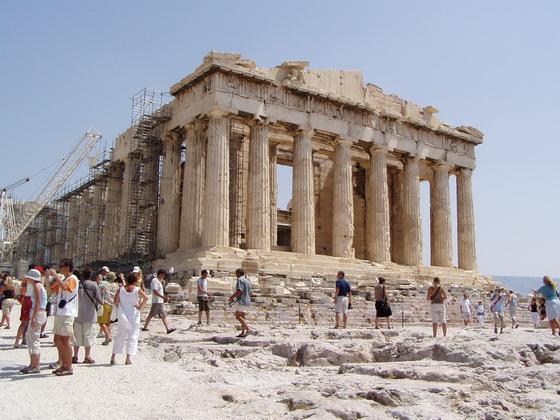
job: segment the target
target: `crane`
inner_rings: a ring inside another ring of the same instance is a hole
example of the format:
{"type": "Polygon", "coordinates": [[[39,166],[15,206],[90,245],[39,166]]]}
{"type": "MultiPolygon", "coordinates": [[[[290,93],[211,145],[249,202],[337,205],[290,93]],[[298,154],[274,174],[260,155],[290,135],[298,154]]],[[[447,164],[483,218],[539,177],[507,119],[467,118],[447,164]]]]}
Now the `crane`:
{"type": "Polygon", "coordinates": [[[29,181],[29,178],[25,178],[2,189],[2,203],[4,203],[4,196],[6,196],[6,212],[2,214],[0,229],[2,236],[0,244],[0,261],[10,253],[18,239],[35,218],[66,182],[74,173],[80,164],[103,136],[97,131],[93,127],[89,129],[77,143],[64,157],[54,171],[52,176],[34,199],[23,204],[21,211],[14,215],[13,206],[13,201],[8,197],[7,192],[29,181]]]}

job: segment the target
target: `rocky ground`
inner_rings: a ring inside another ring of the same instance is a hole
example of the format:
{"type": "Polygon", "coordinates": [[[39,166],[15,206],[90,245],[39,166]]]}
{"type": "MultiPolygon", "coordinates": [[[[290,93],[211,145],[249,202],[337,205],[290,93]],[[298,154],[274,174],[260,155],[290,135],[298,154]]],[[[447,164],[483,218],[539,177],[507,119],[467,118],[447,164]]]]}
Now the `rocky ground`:
{"type": "MultiPolygon", "coordinates": [[[[62,418],[120,418],[124,417],[151,418],[341,418],[454,419],[560,418],[560,337],[552,337],[547,329],[507,329],[503,335],[495,336],[489,327],[450,328],[449,337],[432,339],[430,325],[381,330],[366,328],[336,330],[318,326],[258,324],[254,333],[243,339],[237,338],[231,322],[208,326],[197,326],[185,317],[172,317],[178,329],[173,335],[165,335],[159,321],[141,335],[140,352],[132,366],[109,366],[110,348],[99,346],[93,349],[98,365],[76,367],[74,377],[55,378],[47,371],[34,377],[22,377],[16,372],[27,359],[27,350],[10,348],[14,331],[0,330],[0,384],[5,386],[0,408],[10,418],[62,418]],[[52,399],[59,392],[72,392],[71,404],[53,404],[52,399]]],[[[44,362],[54,361],[55,350],[48,346],[44,349],[44,362]]]]}

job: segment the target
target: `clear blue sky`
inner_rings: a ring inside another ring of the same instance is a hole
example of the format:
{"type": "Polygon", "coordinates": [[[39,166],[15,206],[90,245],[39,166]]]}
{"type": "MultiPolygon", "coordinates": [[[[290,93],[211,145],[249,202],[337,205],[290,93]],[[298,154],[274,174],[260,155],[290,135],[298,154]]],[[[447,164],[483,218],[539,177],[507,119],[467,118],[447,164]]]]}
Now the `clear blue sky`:
{"type": "MultiPolygon", "coordinates": [[[[474,178],[479,268],[485,273],[520,275],[560,274],[558,254],[560,235],[560,182],[558,125],[560,120],[560,3],[555,1],[526,2],[516,1],[407,1],[227,1],[199,2],[175,1],[99,1],[91,2],[61,1],[0,2],[0,138],[3,160],[0,182],[1,186],[34,173],[61,157],[92,123],[110,141],[130,123],[130,96],[142,87],[166,89],[195,68],[209,50],[240,52],[263,66],[274,66],[287,59],[306,59],[315,67],[363,70],[365,80],[422,105],[433,104],[441,110],[440,119],[453,124],[471,124],[486,133],[485,144],[477,148],[478,164],[474,178]]],[[[426,217],[427,186],[423,186],[423,210],[426,217]]],[[[20,192],[31,194],[30,185],[20,192]]]]}

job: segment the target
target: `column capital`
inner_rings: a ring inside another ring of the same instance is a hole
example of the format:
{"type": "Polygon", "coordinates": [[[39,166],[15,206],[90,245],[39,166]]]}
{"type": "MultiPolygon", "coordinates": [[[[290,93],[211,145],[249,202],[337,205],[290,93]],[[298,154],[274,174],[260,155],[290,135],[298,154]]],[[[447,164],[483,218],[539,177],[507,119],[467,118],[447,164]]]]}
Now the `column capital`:
{"type": "Polygon", "coordinates": [[[431,165],[431,169],[434,171],[445,171],[449,172],[453,167],[453,165],[448,162],[442,161],[436,161],[431,165]]]}
{"type": "Polygon", "coordinates": [[[457,171],[458,175],[459,173],[464,176],[471,176],[473,172],[473,170],[469,168],[459,167],[458,166],[457,171]]]}
{"type": "Polygon", "coordinates": [[[232,110],[216,106],[214,106],[205,114],[209,117],[207,118],[213,119],[224,118],[228,116],[237,113],[232,110]]]}
{"type": "Polygon", "coordinates": [[[251,127],[256,126],[262,125],[263,126],[269,126],[273,123],[267,119],[264,119],[260,117],[256,114],[254,117],[248,120],[246,120],[246,124],[251,127]]]}
{"type": "Polygon", "coordinates": [[[390,152],[390,148],[386,145],[372,144],[369,149],[371,154],[387,154],[390,152]]]}
{"type": "Polygon", "coordinates": [[[315,132],[314,128],[301,126],[296,130],[297,135],[301,136],[305,138],[312,138],[315,132]]]}
{"type": "Polygon", "coordinates": [[[181,142],[183,137],[183,132],[173,131],[168,131],[162,138],[161,142],[165,145],[172,145],[172,144],[181,142]]]}
{"type": "Polygon", "coordinates": [[[341,136],[337,136],[334,140],[335,145],[339,145],[351,147],[353,143],[352,139],[348,137],[341,136]]]}

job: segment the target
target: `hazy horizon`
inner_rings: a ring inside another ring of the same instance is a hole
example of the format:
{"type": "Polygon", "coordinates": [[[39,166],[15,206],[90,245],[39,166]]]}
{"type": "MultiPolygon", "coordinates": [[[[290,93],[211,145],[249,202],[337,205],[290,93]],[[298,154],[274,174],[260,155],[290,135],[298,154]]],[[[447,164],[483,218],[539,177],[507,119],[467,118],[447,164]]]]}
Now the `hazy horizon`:
{"type": "MultiPolygon", "coordinates": [[[[362,70],[365,81],[422,106],[433,105],[441,111],[438,118],[453,125],[472,125],[485,133],[485,143],[476,148],[477,164],[473,177],[478,263],[481,273],[533,277],[559,274],[556,239],[560,237],[558,218],[560,178],[557,172],[560,146],[555,122],[560,114],[560,57],[558,53],[560,3],[545,0],[532,7],[521,1],[424,2],[386,1],[308,2],[286,1],[280,6],[255,1],[202,3],[133,1],[84,3],[65,0],[54,3],[34,1],[22,3],[5,2],[0,5],[0,49],[3,59],[0,81],[4,100],[0,103],[1,141],[5,157],[0,187],[34,174],[34,182],[15,191],[20,198],[32,198],[54,162],[61,158],[92,124],[103,133],[106,146],[110,148],[115,137],[130,126],[130,96],[144,87],[165,90],[195,69],[210,50],[239,52],[264,67],[272,67],[292,58],[310,61],[310,67],[362,70]]],[[[429,262],[429,229],[428,184],[422,183],[422,209],[424,233],[424,263],[429,262]]],[[[289,181],[280,176],[280,204],[285,207],[290,194],[289,181]]],[[[452,208],[455,212],[455,184],[451,178],[452,208]]]]}

